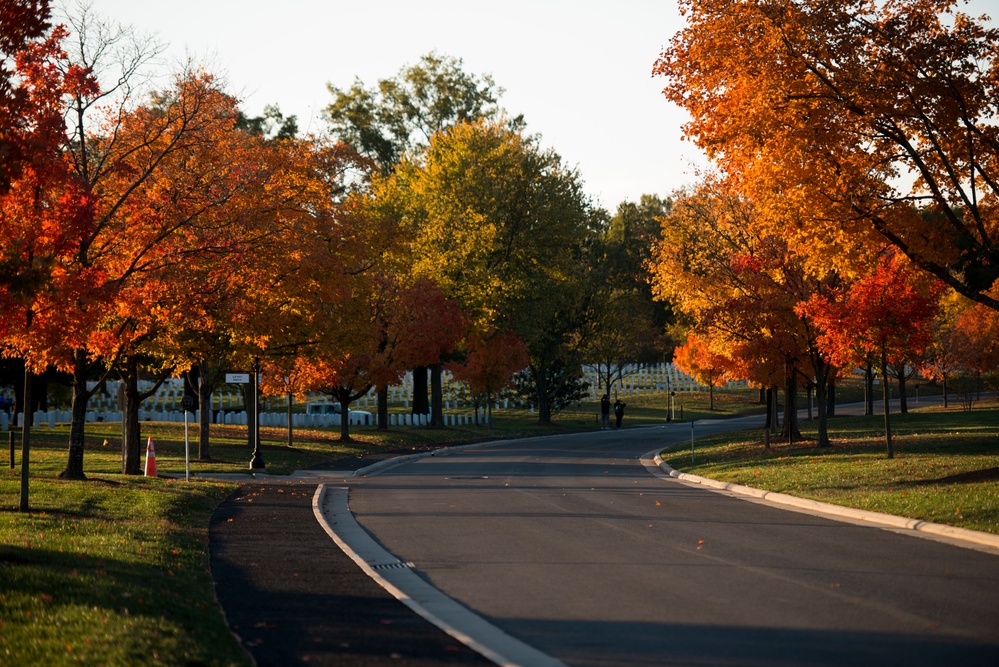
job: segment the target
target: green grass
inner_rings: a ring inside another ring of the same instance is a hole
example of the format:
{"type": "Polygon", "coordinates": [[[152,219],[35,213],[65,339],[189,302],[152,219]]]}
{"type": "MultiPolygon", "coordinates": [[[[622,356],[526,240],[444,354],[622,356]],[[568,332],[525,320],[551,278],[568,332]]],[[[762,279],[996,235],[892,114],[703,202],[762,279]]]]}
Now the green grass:
{"type": "Polygon", "coordinates": [[[892,415],[895,459],[886,458],[883,416],[834,418],[830,423],[831,448],[814,447],[815,423],[802,422],[803,437],[811,440],[790,445],[774,442],[770,451],[764,449],[762,432],[756,430],[695,441],[695,461],[692,465],[689,448],[663,452],[663,459],[674,468],[710,478],[832,503],[999,534],[999,409],[993,401],[968,413],[955,406],[946,411],[940,408],[892,415]]]}
{"type": "Polygon", "coordinates": [[[226,627],[213,595],[207,556],[207,523],[213,508],[233,487],[211,481],[197,483],[94,474],[87,483],[56,480],[47,457],[40,450],[32,462],[38,471],[30,482],[31,513],[21,514],[11,509],[17,498],[17,472],[4,467],[0,479],[3,509],[0,513],[0,580],[0,664],[143,664],[159,662],[171,664],[244,665],[249,662],[226,627]]]}

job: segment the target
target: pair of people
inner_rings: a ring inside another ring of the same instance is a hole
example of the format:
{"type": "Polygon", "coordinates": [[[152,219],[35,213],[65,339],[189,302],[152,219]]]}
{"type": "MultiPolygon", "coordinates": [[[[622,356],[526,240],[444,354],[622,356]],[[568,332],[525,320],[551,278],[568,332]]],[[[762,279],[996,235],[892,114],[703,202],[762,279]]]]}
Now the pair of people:
{"type": "MultiPolygon", "coordinates": [[[[601,430],[609,428],[609,418],[611,406],[610,402],[609,395],[605,394],[601,399],[601,430]]],[[[622,422],[626,404],[618,399],[614,403],[613,408],[615,416],[616,428],[620,429],[622,422]]]]}

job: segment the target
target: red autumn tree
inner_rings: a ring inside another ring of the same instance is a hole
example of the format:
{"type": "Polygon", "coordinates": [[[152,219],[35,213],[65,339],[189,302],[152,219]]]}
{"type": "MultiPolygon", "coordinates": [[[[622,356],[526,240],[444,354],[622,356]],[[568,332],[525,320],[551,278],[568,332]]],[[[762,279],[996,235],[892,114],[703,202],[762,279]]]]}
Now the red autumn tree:
{"type": "MultiPolygon", "coordinates": [[[[28,27],[15,38],[17,27],[3,23],[1,43],[5,49],[18,44],[21,50],[14,54],[16,87],[2,86],[0,116],[14,112],[18,118],[0,130],[0,177],[0,238],[5,239],[0,251],[0,353],[25,359],[26,381],[31,372],[64,361],[60,325],[63,315],[79,297],[84,299],[93,286],[93,271],[73,271],[73,258],[93,226],[93,203],[86,184],[73,177],[61,149],[63,134],[62,95],[87,92],[95,84],[80,68],[59,69],[58,64],[65,56],[59,45],[67,33],[58,27],[43,39],[31,41],[38,31],[28,27]]],[[[21,511],[28,511],[28,485],[30,450],[30,421],[22,432],[21,511]]],[[[3,6],[3,21],[16,19],[18,3],[3,6]]],[[[25,406],[31,406],[30,382],[26,382],[25,406]]]]}
{"type": "Polygon", "coordinates": [[[495,332],[488,336],[473,331],[465,345],[466,359],[464,363],[452,363],[447,366],[456,379],[467,383],[477,406],[480,397],[484,399],[488,412],[490,425],[492,422],[492,398],[498,391],[513,386],[513,375],[527,366],[529,362],[529,352],[523,341],[512,332],[495,332]]]}
{"type": "Polygon", "coordinates": [[[822,327],[824,334],[818,339],[837,366],[852,367],[869,354],[884,379],[884,408],[887,457],[894,458],[890,419],[888,368],[926,350],[932,339],[932,321],[938,310],[942,285],[938,282],[931,282],[916,272],[907,259],[898,253],[887,250],[885,260],[878,263],[874,272],[853,284],[839,302],[818,295],[801,308],[822,327]]]}
{"type": "Polygon", "coordinates": [[[961,313],[955,324],[952,340],[955,346],[955,356],[960,367],[970,374],[977,377],[999,371],[999,312],[985,307],[979,304],[971,307],[961,313]]]}

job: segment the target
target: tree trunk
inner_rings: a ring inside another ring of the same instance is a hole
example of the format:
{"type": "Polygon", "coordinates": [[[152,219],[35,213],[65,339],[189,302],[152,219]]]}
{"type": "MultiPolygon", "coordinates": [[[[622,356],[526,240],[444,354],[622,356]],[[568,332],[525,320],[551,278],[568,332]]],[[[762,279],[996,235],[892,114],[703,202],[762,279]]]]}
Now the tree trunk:
{"type": "Polygon", "coordinates": [[[551,423],[551,412],[548,397],[548,382],[547,373],[542,370],[537,370],[535,374],[538,409],[539,422],[546,424],[551,423]]]}
{"type": "Polygon", "coordinates": [[[342,392],[339,397],[341,407],[340,424],[340,442],[350,442],[352,441],[349,430],[349,407],[350,403],[349,396],[345,398],[342,392]]]}
{"type": "Polygon", "coordinates": [[[835,392],[836,388],[835,383],[831,382],[828,385],[826,407],[826,414],[827,418],[835,417],[835,392]]]}
{"type": "Polygon", "coordinates": [[[828,383],[821,378],[816,378],[820,381],[816,383],[815,390],[818,421],[817,429],[818,447],[831,447],[831,442],[828,435],[828,414],[827,393],[829,389],[828,383]]]}
{"type": "Polygon", "coordinates": [[[798,427],[797,408],[797,373],[796,369],[792,364],[786,377],[784,416],[784,429],[783,436],[789,445],[801,439],[800,431],[798,427]]]}
{"type": "Polygon", "coordinates": [[[773,388],[768,387],[764,390],[765,394],[766,415],[765,424],[765,428],[769,433],[774,429],[773,419],[774,410],[773,407],[773,388]]]}
{"type": "Polygon", "coordinates": [[[389,418],[388,415],[388,387],[386,386],[378,389],[377,394],[377,428],[380,430],[387,430],[389,418]]]}
{"type": "Polygon", "coordinates": [[[709,410],[713,412],[715,408],[714,399],[714,385],[710,383],[709,388],[709,410]]]}
{"type": "MultiPolygon", "coordinates": [[[[887,458],[893,459],[894,455],[890,419],[890,393],[886,370],[882,372],[884,382],[883,391],[884,409],[885,431],[887,454],[887,458]]],[[[882,369],[886,369],[886,359],[886,354],[883,352],[881,357],[882,369]]]]}
{"type": "Polygon", "coordinates": [[[87,351],[81,349],[74,350],[73,381],[72,417],[69,442],[67,466],[59,475],[60,479],[81,480],[86,480],[83,469],[86,410],[90,395],[86,386],[88,363],[87,351]]]}
{"type": "MultiPolygon", "coordinates": [[[[22,456],[20,476],[19,512],[29,512],[30,435],[31,431],[31,424],[26,415],[22,431],[22,456]]],[[[30,406],[31,396],[32,375],[25,363],[24,382],[24,389],[23,389],[25,404],[30,406]]]]}
{"type": "Polygon", "coordinates": [[[487,390],[486,398],[487,402],[486,414],[487,418],[487,428],[492,428],[492,392],[487,390]]]}
{"type": "Polygon", "coordinates": [[[431,384],[431,426],[436,427],[444,427],[443,406],[442,375],[443,365],[439,362],[431,366],[431,372],[430,376],[431,384]]]}
{"type": "Polygon", "coordinates": [[[908,414],[906,390],[906,374],[905,374],[904,365],[902,369],[897,375],[900,399],[900,413],[904,414],[908,414]]]}
{"type": "Polygon", "coordinates": [[[428,414],[430,411],[430,406],[428,392],[428,369],[424,366],[413,368],[413,393],[412,414],[416,415],[423,414],[428,414]]]}
{"type": "Polygon", "coordinates": [[[873,387],[874,377],[873,366],[869,361],[865,368],[865,416],[869,416],[874,415],[874,402],[873,387]]]}
{"type": "Polygon", "coordinates": [[[25,408],[25,391],[28,381],[25,376],[27,372],[26,365],[24,360],[18,359],[18,366],[15,367],[14,376],[21,379],[21,382],[14,381],[14,404],[12,408],[12,423],[16,426],[18,414],[23,413],[25,418],[25,424],[27,424],[28,411],[25,408]]]}
{"type": "Polygon", "coordinates": [[[201,361],[198,365],[198,382],[197,386],[199,429],[198,458],[201,462],[211,460],[210,448],[210,427],[212,419],[212,411],[211,398],[213,385],[208,378],[209,369],[207,362],[201,361]]]}
{"type": "Polygon", "coordinates": [[[134,356],[129,356],[126,361],[126,372],[123,381],[125,399],[123,412],[124,428],[122,473],[126,475],[142,475],[139,410],[140,404],[137,384],[138,380],[138,359],[134,356]]]}

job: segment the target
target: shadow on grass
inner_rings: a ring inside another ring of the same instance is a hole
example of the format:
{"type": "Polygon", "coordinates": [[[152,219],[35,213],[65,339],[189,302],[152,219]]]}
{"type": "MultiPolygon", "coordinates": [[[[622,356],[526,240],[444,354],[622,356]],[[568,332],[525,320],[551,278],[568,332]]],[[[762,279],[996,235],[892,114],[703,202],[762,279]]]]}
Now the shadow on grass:
{"type": "Polygon", "coordinates": [[[976,483],[999,479],[999,467],[988,468],[960,473],[938,478],[905,481],[898,484],[901,486],[920,486],[940,484],[959,484],[976,483]]]}

